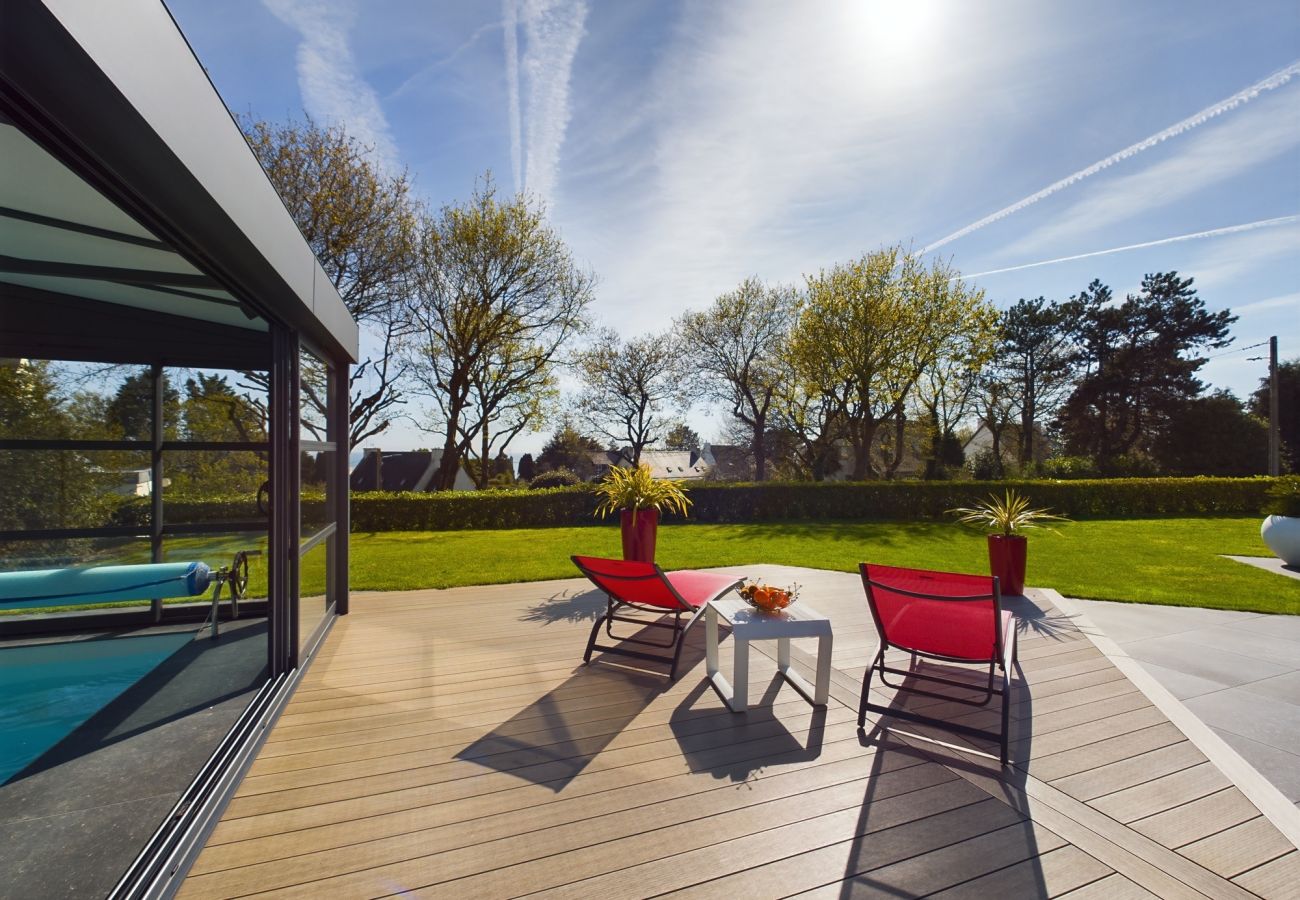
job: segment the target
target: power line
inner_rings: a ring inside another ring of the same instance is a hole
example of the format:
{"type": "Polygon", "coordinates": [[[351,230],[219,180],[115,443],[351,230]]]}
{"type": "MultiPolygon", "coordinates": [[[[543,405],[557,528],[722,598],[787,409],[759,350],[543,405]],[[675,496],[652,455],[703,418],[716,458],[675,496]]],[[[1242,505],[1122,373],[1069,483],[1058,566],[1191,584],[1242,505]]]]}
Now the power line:
{"type": "Polygon", "coordinates": [[[1242,347],[1205,357],[1206,361],[1243,352],[1260,347],[1267,346],[1270,342],[1266,340],[1254,344],[1242,347]]]}

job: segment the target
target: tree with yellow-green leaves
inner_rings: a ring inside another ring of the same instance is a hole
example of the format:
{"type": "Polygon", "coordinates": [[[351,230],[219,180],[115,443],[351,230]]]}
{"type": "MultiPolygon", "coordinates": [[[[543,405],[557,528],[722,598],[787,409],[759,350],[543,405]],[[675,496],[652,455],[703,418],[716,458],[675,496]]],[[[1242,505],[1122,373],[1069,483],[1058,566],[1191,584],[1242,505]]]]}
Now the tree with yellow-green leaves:
{"type": "Polygon", "coordinates": [[[836,265],[807,278],[788,345],[795,395],[801,399],[795,411],[819,410],[820,422],[804,423],[807,433],[825,443],[828,435],[846,443],[854,455],[850,478],[860,481],[883,473],[872,468],[871,449],[885,423],[901,424],[919,380],[948,354],[995,330],[999,316],[980,290],[970,288],[943,260],[927,264],[898,245],[869,253],[850,263],[836,265]]]}
{"type": "MultiPolygon", "coordinates": [[[[351,315],[383,348],[354,366],[350,379],[350,446],[355,446],[389,428],[396,407],[403,402],[399,386],[405,374],[402,359],[396,352],[405,327],[401,304],[409,295],[418,270],[418,211],[406,172],[386,172],[374,161],[373,152],[337,124],[320,125],[309,117],[300,122],[240,121],[247,141],[351,315]]],[[[264,377],[244,376],[264,388],[264,377]]]]}
{"type": "Polygon", "coordinates": [[[416,289],[405,307],[410,330],[404,346],[415,382],[432,403],[430,428],[443,436],[443,452],[436,485],[450,490],[462,460],[477,454],[485,460],[503,452],[513,435],[540,425],[554,404],[556,370],[567,343],[587,326],[586,311],[592,299],[594,276],[578,267],[564,242],[548,223],[542,206],[522,195],[500,199],[489,174],[466,203],[447,206],[424,223],[419,241],[420,267],[416,289]]]}

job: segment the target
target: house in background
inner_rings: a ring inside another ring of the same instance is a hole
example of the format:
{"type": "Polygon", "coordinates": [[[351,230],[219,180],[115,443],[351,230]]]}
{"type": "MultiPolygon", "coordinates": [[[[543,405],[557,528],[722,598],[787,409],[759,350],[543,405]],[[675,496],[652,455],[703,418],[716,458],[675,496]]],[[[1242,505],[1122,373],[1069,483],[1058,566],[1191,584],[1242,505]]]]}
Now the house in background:
{"type": "MultiPolygon", "coordinates": [[[[378,448],[367,448],[362,459],[352,471],[350,478],[351,491],[357,492],[381,490],[386,491],[429,491],[442,459],[442,450],[394,451],[385,452],[378,448]]],[[[474,490],[477,486],[462,465],[458,470],[453,490],[462,491],[474,490]]]]}
{"type": "MultiPolygon", "coordinates": [[[[646,449],[641,452],[640,463],[649,467],[654,477],[686,481],[698,481],[708,477],[710,469],[701,452],[669,450],[646,449]]],[[[589,455],[594,479],[602,478],[612,467],[632,468],[632,455],[630,449],[625,448],[618,450],[594,451],[589,455]]]]}
{"type": "MultiPolygon", "coordinates": [[[[1021,434],[1021,426],[1017,423],[1011,423],[1004,427],[999,444],[1004,465],[1008,465],[1018,463],[1021,434]]],[[[962,447],[968,462],[981,452],[993,453],[993,436],[986,423],[980,422],[978,427],[962,447]]],[[[1034,445],[1033,462],[1040,463],[1055,454],[1055,447],[1039,425],[1034,424],[1034,445]]]]}

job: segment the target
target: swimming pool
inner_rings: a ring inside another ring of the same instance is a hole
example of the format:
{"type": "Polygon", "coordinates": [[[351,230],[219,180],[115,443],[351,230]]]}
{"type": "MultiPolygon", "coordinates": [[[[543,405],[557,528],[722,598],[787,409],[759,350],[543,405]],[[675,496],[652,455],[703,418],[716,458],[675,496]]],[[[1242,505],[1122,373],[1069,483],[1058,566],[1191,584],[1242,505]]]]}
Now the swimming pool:
{"type": "Polygon", "coordinates": [[[5,783],[194,638],[190,632],[129,636],[0,648],[0,784],[5,783]]]}

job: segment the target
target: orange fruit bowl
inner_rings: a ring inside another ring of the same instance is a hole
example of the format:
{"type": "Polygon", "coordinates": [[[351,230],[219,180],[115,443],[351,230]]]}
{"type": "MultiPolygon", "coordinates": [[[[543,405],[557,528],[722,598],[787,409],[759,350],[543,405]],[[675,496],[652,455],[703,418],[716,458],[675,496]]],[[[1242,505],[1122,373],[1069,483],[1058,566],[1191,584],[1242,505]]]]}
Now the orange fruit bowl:
{"type": "Polygon", "coordinates": [[[741,588],[740,594],[750,605],[761,611],[768,612],[777,612],[791,605],[797,598],[797,591],[785,588],[753,583],[748,583],[741,588]]]}

